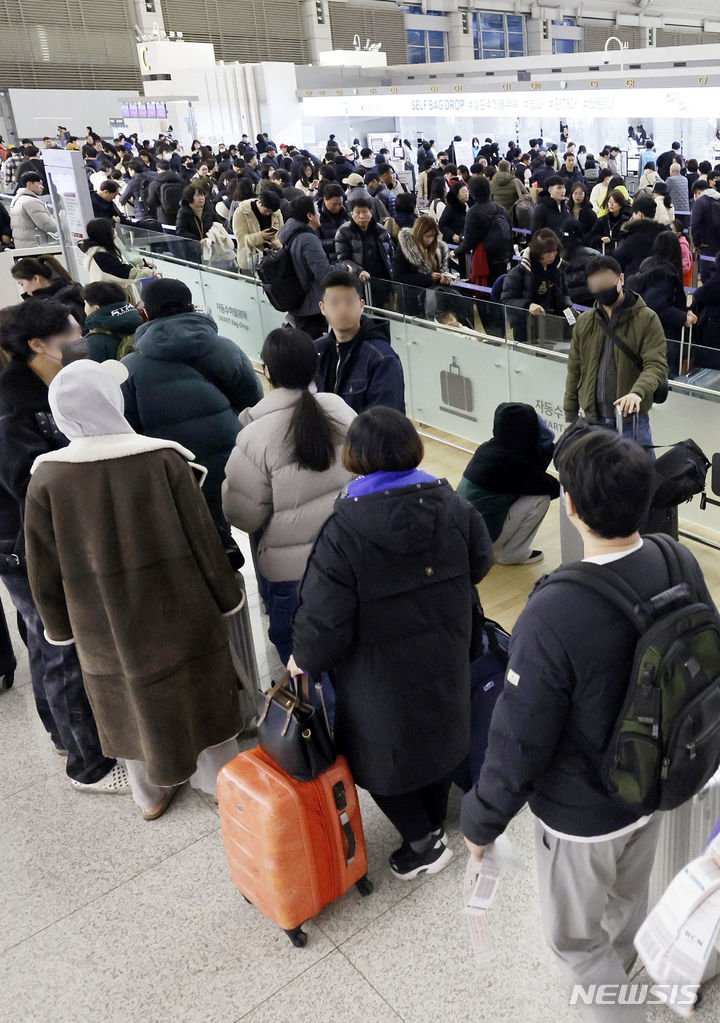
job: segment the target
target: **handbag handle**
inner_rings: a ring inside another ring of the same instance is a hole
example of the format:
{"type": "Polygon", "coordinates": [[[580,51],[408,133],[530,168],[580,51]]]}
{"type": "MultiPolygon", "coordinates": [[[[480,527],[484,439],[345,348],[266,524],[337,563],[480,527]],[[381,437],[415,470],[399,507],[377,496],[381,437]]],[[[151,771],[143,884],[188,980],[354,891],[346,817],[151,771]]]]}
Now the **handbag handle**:
{"type": "Polygon", "coordinates": [[[258,727],[264,723],[268,713],[270,705],[274,697],[283,687],[289,676],[289,672],[287,675],[282,677],[279,681],[273,683],[271,688],[265,695],[265,703],[263,711],[258,721],[258,727]]]}
{"type": "MultiPolygon", "coordinates": [[[[300,679],[297,695],[300,699],[306,703],[310,703],[310,687],[309,674],[303,673],[296,677],[300,679]]],[[[280,685],[285,685],[289,683],[293,687],[294,681],[288,669],[281,679],[280,685]]]]}
{"type": "MultiPolygon", "coordinates": [[[[262,713],[258,721],[258,727],[264,722],[268,712],[270,704],[279,691],[287,686],[291,681],[291,674],[287,669],[282,677],[272,685],[271,689],[265,694],[265,705],[262,713]]],[[[303,673],[300,677],[300,693],[292,693],[296,701],[301,700],[306,703],[310,703],[309,675],[303,673]]]]}

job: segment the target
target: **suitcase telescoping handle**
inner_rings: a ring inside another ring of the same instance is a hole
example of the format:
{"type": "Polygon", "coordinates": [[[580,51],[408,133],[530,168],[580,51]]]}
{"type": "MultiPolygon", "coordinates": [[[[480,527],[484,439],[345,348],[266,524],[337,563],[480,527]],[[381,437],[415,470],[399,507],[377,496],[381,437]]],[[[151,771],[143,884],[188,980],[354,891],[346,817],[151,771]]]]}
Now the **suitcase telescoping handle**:
{"type": "Polygon", "coordinates": [[[347,850],[345,854],[345,858],[346,866],[349,866],[354,860],[356,849],[356,840],[352,826],[347,811],[347,803],[345,786],[343,782],[339,781],[333,786],[333,795],[340,823],[341,829],[347,841],[347,850]]]}
{"type": "MultiPolygon", "coordinates": [[[[623,433],[623,426],[624,422],[622,413],[619,407],[615,407],[616,427],[618,432],[622,437],[623,433]]],[[[639,433],[639,417],[638,412],[633,412],[633,439],[637,444],[639,433]]]]}

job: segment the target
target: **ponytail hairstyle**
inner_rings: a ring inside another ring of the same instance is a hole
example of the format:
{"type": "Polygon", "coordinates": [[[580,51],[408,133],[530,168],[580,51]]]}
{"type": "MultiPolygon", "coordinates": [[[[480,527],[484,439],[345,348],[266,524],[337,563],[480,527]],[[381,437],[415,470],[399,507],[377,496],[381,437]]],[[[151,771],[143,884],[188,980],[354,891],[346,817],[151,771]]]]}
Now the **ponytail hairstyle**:
{"type": "Polygon", "coordinates": [[[50,255],[43,255],[36,257],[25,256],[16,260],[11,268],[11,275],[17,280],[30,280],[36,275],[50,282],[58,278],[67,284],[73,284],[74,282],[64,266],[54,257],[50,255]]]}
{"type": "Polygon", "coordinates": [[[312,341],[303,330],[292,328],[279,328],[270,332],[266,338],[260,354],[272,385],[300,391],[300,397],[294,408],[286,437],[292,447],[295,462],[302,468],[317,472],[324,472],[331,468],[336,460],[336,446],[340,439],[338,426],[323,408],[309,389],[317,370],[318,354],[312,341]]]}

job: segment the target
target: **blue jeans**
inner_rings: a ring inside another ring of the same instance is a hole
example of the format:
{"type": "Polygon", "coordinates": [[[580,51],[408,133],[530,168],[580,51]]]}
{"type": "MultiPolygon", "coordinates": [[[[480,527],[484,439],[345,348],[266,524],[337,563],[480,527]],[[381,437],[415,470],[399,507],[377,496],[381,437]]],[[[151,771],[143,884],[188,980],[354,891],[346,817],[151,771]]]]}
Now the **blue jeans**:
{"type": "MultiPolygon", "coordinates": [[[[623,424],[623,436],[629,439],[634,440],[642,447],[646,449],[653,459],[655,459],[653,444],[649,421],[649,417],[647,414],[638,416],[637,421],[637,437],[635,434],[635,425],[633,417],[629,417],[623,424]]],[[[615,430],[616,426],[615,420],[611,419],[592,420],[597,424],[615,430]]]]}
{"type": "Polygon", "coordinates": [[[26,627],[31,679],[36,706],[42,722],[57,749],[67,751],[66,771],[69,777],[79,782],[90,783],[97,781],[110,771],[117,761],[103,755],[92,711],[84,688],[80,664],[74,646],[54,646],[45,639],[43,625],[35,605],[27,576],[24,572],[15,572],[2,575],[3,581],[26,627]]]}
{"type": "Polygon", "coordinates": [[[276,648],[283,664],[287,664],[293,650],[292,635],[292,621],[299,602],[298,593],[300,583],[296,581],[280,582],[273,582],[263,579],[263,586],[258,588],[264,593],[269,621],[268,637],[276,648]]]}
{"type": "Polygon", "coordinates": [[[655,458],[653,447],[653,442],[648,415],[640,415],[637,420],[637,436],[635,436],[634,424],[632,418],[623,424],[623,436],[635,440],[641,446],[646,449],[653,459],[655,458]]]}
{"type": "MultiPolygon", "coordinates": [[[[264,592],[270,622],[268,632],[269,639],[276,648],[283,664],[287,663],[293,651],[292,634],[292,622],[299,603],[299,593],[300,581],[272,582],[267,580],[258,573],[258,585],[260,592],[264,592]]],[[[325,704],[331,726],[334,722],[335,702],[335,694],[329,675],[323,671],[321,678],[321,682],[325,704]]],[[[314,706],[319,706],[319,698],[315,689],[314,680],[310,678],[310,697],[314,706]]]]}

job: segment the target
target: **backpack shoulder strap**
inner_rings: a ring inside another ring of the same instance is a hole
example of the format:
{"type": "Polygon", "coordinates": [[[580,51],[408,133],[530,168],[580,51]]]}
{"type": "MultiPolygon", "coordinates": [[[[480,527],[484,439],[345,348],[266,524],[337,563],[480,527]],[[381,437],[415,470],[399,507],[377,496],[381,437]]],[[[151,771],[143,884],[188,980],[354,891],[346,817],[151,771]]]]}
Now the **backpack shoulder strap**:
{"type": "Polygon", "coordinates": [[[571,565],[562,566],[547,577],[536,587],[536,591],[554,582],[561,581],[570,582],[593,590],[618,608],[641,633],[646,630],[647,622],[640,608],[643,602],[635,590],[616,573],[602,565],[591,563],[579,562],[571,565]]]}
{"type": "Polygon", "coordinates": [[[667,537],[661,534],[649,534],[643,538],[649,541],[660,550],[667,568],[671,586],[677,585],[684,581],[684,577],[683,566],[678,552],[675,546],[671,543],[667,537]]]}
{"type": "Polygon", "coordinates": [[[663,534],[652,534],[644,536],[644,540],[650,540],[662,553],[668,572],[672,589],[684,586],[695,600],[701,602],[702,591],[700,587],[700,578],[701,574],[695,564],[693,559],[688,558],[686,549],[663,534]],[[689,576],[692,581],[688,581],[689,576]]]}

